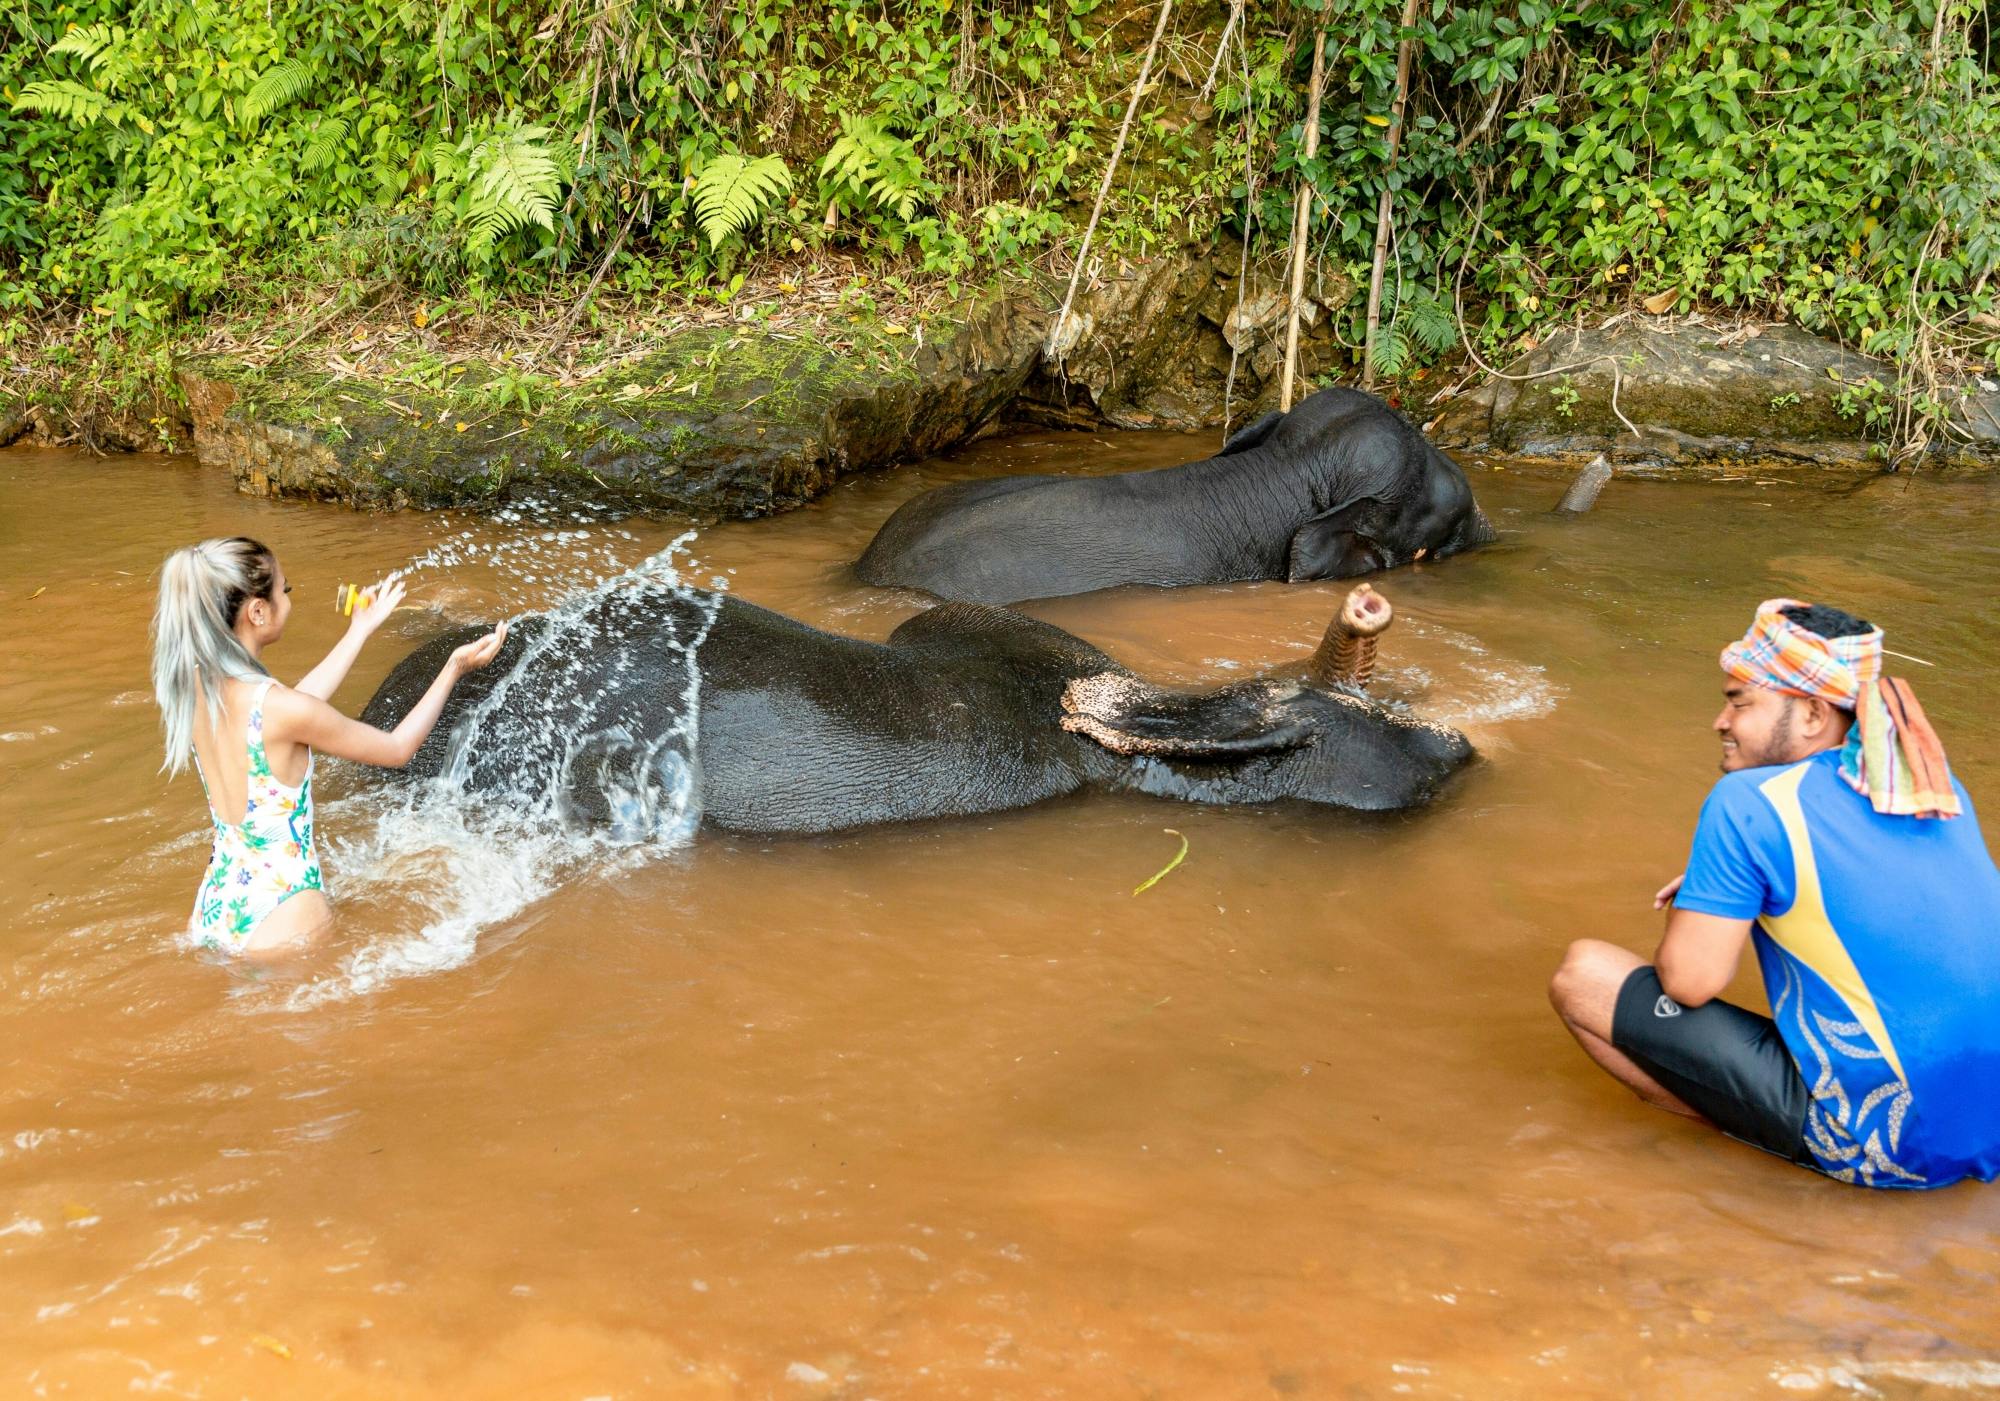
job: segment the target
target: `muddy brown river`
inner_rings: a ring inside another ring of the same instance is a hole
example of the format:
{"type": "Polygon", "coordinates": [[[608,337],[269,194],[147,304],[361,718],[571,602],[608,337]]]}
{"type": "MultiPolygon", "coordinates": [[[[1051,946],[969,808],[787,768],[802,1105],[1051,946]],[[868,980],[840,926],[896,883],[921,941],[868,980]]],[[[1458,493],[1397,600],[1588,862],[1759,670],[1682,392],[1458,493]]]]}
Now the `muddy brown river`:
{"type": "MultiPolygon", "coordinates": [[[[429,559],[338,699],[352,714],[400,654],[443,624],[539,606],[667,545],[663,524],[379,515],[246,499],[189,460],[0,453],[0,1395],[248,1397],[1455,1397],[1962,1394],[2000,1391],[2000,1186],[1885,1195],[1832,1184],[1642,1106],[1587,1063],[1546,1007],[1544,983],[1568,939],[1585,933],[1652,949],[1651,892],[1678,869],[1715,765],[1716,651],[1776,592],[1838,603],[1886,626],[1974,799],[2000,812],[1997,483],[1942,478],[1614,482],[1585,519],[1547,515],[1564,481],[1513,467],[1473,474],[1501,544],[1377,580],[1401,613],[1383,648],[1381,687],[1468,732],[1484,758],[1430,809],[1385,819],[1090,795],[987,818],[778,842],[703,836],[672,849],[595,850],[497,820],[408,810],[330,764],[320,783],[322,849],[341,922],[305,968],[249,974],[179,944],[209,839],[199,784],[162,777],[145,641],[157,563],[174,545],[242,531],[272,543],[299,589],[290,633],[267,659],[292,680],[335,641],[334,585],[429,559]],[[1185,863],[1136,896],[1179,847],[1185,863]]],[[[934,483],[1002,471],[1113,470],[1205,454],[1202,437],[1020,437],[852,483],[809,510],[701,533],[682,573],[819,625],[879,639],[924,601],[855,585],[842,569],[899,501],[934,483]]],[[[1207,687],[1307,653],[1345,589],[1268,584],[1102,594],[1030,607],[1153,679],[1207,687]]],[[[1762,1005],[1748,964],[1730,995],[1762,1005]]]]}

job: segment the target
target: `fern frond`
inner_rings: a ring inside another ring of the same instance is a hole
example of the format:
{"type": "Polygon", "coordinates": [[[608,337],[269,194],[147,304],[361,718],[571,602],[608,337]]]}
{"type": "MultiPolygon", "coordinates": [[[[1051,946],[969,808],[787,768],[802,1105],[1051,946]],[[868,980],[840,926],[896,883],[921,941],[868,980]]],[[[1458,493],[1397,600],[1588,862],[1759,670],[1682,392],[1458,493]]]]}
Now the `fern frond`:
{"type": "Polygon", "coordinates": [[[699,227],[715,249],[731,235],[751,227],[771,205],[779,193],[790,188],[791,176],[787,164],[775,154],[750,159],[731,149],[713,158],[698,175],[693,193],[699,227]]]}
{"type": "Polygon", "coordinates": [[[323,118],[316,124],[301,153],[300,168],[309,171],[320,170],[331,163],[339,144],[347,136],[348,124],[343,118],[323,118]]]}
{"type": "Polygon", "coordinates": [[[495,243],[518,226],[518,221],[503,209],[491,208],[474,215],[471,219],[465,245],[465,252],[477,261],[486,262],[495,243]]]}
{"type": "Polygon", "coordinates": [[[302,96],[313,85],[313,74],[305,64],[294,58],[280,61],[261,75],[245,97],[242,110],[247,119],[256,121],[302,96]]]}
{"type": "Polygon", "coordinates": [[[91,71],[95,71],[107,60],[110,50],[125,37],[125,30],[106,21],[71,29],[49,47],[49,55],[68,54],[85,59],[91,71]]]}
{"type": "Polygon", "coordinates": [[[1411,338],[1430,358],[1442,355],[1456,347],[1459,338],[1456,322],[1450,310],[1429,294],[1412,294],[1398,310],[1396,319],[1399,324],[1407,324],[1411,338]]]}
{"type": "Polygon", "coordinates": [[[913,141],[892,131],[879,118],[842,116],[843,133],[821,162],[821,178],[859,203],[865,197],[907,224],[926,192],[922,164],[913,141]]]}
{"type": "Polygon", "coordinates": [[[47,80],[25,85],[11,104],[14,110],[30,110],[85,125],[114,114],[120,105],[103,93],[73,80],[47,80]]]}
{"type": "Polygon", "coordinates": [[[820,163],[822,176],[836,183],[861,186],[874,174],[878,163],[877,150],[879,133],[870,120],[842,117],[843,133],[820,163]]]}
{"type": "Polygon", "coordinates": [[[1373,355],[1373,367],[1376,374],[1392,378],[1400,373],[1409,361],[1410,344],[1408,336],[1397,323],[1379,324],[1373,355]]]}
{"type": "Polygon", "coordinates": [[[424,162],[432,176],[438,182],[455,183],[463,179],[466,171],[466,154],[462,143],[455,143],[448,140],[439,140],[423,150],[424,162]]]}
{"type": "Polygon", "coordinates": [[[561,185],[561,171],[546,144],[550,132],[542,126],[525,126],[494,132],[475,149],[470,165],[478,172],[473,191],[473,208],[478,219],[497,214],[504,224],[501,234],[530,223],[551,230],[561,185]]]}
{"type": "Polygon", "coordinates": [[[898,177],[904,174],[899,171],[884,176],[870,183],[869,190],[880,204],[895,211],[899,219],[906,223],[913,217],[918,198],[917,189],[900,181],[898,177]]]}

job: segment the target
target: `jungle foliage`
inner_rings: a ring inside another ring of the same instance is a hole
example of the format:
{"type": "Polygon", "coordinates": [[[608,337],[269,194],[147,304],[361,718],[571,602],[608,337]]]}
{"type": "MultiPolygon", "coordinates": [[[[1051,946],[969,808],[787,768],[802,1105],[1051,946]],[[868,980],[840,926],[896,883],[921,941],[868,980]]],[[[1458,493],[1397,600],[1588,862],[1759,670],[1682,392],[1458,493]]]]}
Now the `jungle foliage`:
{"type": "MultiPolygon", "coordinates": [[[[732,289],[751,259],[797,257],[834,244],[951,281],[1043,256],[1079,235],[1157,8],[1124,0],[369,0],[22,0],[0,23],[0,317],[78,320],[143,344],[273,283],[391,282],[451,298],[537,294],[615,255],[609,276],[626,291],[732,289]]],[[[1365,277],[1381,187],[1393,189],[1395,235],[1377,369],[1394,374],[1451,351],[1463,326],[1490,349],[1591,306],[1726,307],[1783,315],[1901,363],[1918,413],[1941,364],[2000,352],[1991,273],[2000,257],[2000,112],[1985,5],[1924,0],[1591,0],[1419,5],[1410,103],[1398,159],[1386,160],[1401,0],[1301,0],[1241,7],[1213,0],[1179,8],[1099,237],[1113,251],[1143,250],[1227,229],[1267,252],[1286,243],[1296,181],[1313,186],[1313,253],[1365,277]],[[1300,162],[1313,32],[1329,31],[1319,154],[1300,162]]]]}

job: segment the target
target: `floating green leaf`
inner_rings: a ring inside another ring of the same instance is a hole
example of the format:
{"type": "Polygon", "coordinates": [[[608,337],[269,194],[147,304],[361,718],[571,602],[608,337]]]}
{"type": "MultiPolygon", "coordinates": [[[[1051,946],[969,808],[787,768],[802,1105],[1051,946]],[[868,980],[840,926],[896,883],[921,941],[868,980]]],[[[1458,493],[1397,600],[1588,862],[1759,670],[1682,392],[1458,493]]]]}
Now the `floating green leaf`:
{"type": "Polygon", "coordinates": [[[1145,892],[1178,867],[1185,859],[1189,850],[1189,841],[1184,835],[1175,829],[1163,829],[1167,834],[1180,838],[1180,849],[1165,866],[1135,888],[1132,893],[1136,896],[1145,892]]]}

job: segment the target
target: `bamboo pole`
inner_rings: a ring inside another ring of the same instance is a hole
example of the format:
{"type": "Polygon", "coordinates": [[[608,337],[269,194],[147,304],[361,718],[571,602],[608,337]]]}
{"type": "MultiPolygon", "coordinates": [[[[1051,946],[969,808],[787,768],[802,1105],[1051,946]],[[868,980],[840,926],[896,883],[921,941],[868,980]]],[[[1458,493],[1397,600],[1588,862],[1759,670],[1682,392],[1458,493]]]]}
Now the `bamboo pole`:
{"type": "MultiPolygon", "coordinates": [[[[1309,176],[1302,171],[1295,200],[1292,247],[1292,270],[1285,353],[1281,381],[1280,410],[1288,412],[1292,404],[1295,384],[1299,322],[1302,302],[1312,188],[1309,176]]],[[[1305,128],[1304,161],[1309,162],[1317,155],[1326,33],[1323,26],[1316,35],[1308,112],[1305,128]]]]}
{"type": "Polygon", "coordinates": [[[1378,202],[1378,215],[1367,309],[1362,388],[1371,388],[1374,380],[1375,349],[1379,326],[1381,296],[1392,219],[1393,197],[1391,185],[1403,130],[1413,46],[1413,33],[1421,0],[1406,0],[1401,22],[1394,98],[1387,142],[1388,153],[1384,171],[1384,184],[1378,202]]]}
{"type": "Polygon", "coordinates": [[[1091,217],[1075,262],[1062,305],[1045,338],[1043,352],[1046,358],[1061,362],[1077,338],[1069,329],[1075,294],[1088,257],[1090,246],[1140,101],[1145,92],[1150,71],[1173,8],[1174,0],[1163,0],[1154,30],[1132,91],[1116,141],[1098,190],[1091,217]]]}

